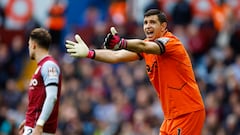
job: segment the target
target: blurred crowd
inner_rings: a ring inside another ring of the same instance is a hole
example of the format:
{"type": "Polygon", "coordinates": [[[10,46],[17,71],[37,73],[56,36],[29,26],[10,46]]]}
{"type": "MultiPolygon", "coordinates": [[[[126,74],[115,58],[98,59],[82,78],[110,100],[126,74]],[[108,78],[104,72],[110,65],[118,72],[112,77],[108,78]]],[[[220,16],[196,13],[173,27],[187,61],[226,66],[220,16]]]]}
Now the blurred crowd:
{"type": "Polygon", "coordinates": [[[71,57],[65,53],[64,42],[67,38],[73,40],[74,34],[78,33],[86,42],[90,48],[102,48],[102,44],[111,26],[115,26],[121,36],[125,38],[139,38],[144,39],[144,34],[142,29],[143,13],[148,9],[153,8],[157,8],[164,11],[167,15],[169,19],[168,29],[179,37],[185,46],[191,58],[199,87],[205,103],[206,111],[206,119],[202,135],[240,135],[240,16],[240,2],[237,0],[100,0],[82,0],[78,2],[74,0],[70,0],[64,3],[54,3],[48,13],[50,22],[44,25],[36,20],[32,17],[18,30],[11,30],[5,27],[4,22],[6,18],[6,11],[4,7],[0,5],[0,135],[16,135],[18,126],[25,116],[26,106],[28,101],[27,92],[29,80],[34,71],[36,64],[29,60],[28,55],[28,34],[31,29],[35,27],[44,27],[48,28],[53,37],[53,46],[50,53],[59,61],[63,75],[59,123],[57,135],[158,135],[159,128],[163,119],[163,113],[159,101],[155,92],[148,79],[145,69],[145,65],[143,61],[114,64],[107,64],[94,61],[90,59],[76,59],[71,57]],[[73,17],[67,17],[67,15],[73,12],[81,14],[81,20],[73,17]],[[82,8],[76,8],[80,3],[82,8]]]}

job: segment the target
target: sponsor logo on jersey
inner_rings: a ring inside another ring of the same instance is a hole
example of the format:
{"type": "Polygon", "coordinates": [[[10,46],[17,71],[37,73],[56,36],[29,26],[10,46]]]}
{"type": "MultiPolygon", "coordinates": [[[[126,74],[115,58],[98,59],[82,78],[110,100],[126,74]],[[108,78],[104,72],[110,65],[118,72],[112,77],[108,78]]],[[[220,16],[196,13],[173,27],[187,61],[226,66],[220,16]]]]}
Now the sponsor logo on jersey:
{"type": "Polygon", "coordinates": [[[157,63],[157,61],[155,61],[151,64],[153,65],[146,65],[146,69],[148,73],[152,73],[155,68],[158,68],[157,63]]]}
{"type": "Polygon", "coordinates": [[[36,80],[35,78],[31,80],[29,85],[32,86],[37,86],[38,83],[37,78],[36,80]]]}

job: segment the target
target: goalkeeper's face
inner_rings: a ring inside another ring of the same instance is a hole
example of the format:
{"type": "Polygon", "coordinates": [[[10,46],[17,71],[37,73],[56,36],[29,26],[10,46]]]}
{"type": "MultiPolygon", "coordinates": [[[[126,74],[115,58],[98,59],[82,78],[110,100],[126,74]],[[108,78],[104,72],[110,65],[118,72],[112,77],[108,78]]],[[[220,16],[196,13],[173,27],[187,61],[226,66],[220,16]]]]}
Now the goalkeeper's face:
{"type": "Polygon", "coordinates": [[[163,36],[164,32],[165,34],[166,28],[166,23],[161,23],[159,20],[157,15],[153,15],[149,16],[146,16],[144,19],[144,23],[143,27],[145,34],[146,38],[151,41],[152,41],[162,36],[163,36]]]}
{"type": "Polygon", "coordinates": [[[30,38],[28,44],[29,42],[28,50],[29,48],[29,55],[30,59],[35,60],[35,50],[34,52],[35,44],[34,46],[35,42],[32,40],[30,38]]]}

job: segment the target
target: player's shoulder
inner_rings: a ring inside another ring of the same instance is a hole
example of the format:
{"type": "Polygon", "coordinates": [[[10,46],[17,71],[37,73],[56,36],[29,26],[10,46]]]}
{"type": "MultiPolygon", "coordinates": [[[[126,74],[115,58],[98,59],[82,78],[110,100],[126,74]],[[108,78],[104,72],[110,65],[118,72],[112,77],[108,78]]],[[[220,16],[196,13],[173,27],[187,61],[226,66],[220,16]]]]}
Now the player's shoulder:
{"type": "Polygon", "coordinates": [[[176,35],[175,37],[171,32],[167,31],[163,36],[156,39],[157,41],[164,45],[168,44],[167,43],[176,41],[177,37],[176,39],[176,35]]]}
{"type": "Polygon", "coordinates": [[[59,66],[55,61],[51,60],[48,60],[44,62],[42,66],[43,67],[59,67],[59,66]]]}
{"type": "Polygon", "coordinates": [[[55,63],[55,62],[51,60],[48,60],[44,62],[41,68],[41,72],[43,76],[44,74],[48,73],[53,72],[57,74],[60,74],[61,70],[60,72],[60,68],[59,65],[55,63]]]}
{"type": "Polygon", "coordinates": [[[168,37],[160,37],[156,39],[157,41],[164,45],[166,45],[170,40],[170,38],[168,37]]]}
{"type": "Polygon", "coordinates": [[[164,36],[159,38],[158,40],[160,40],[165,46],[168,42],[168,44],[172,44],[176,45],[181,44],[181,42],[179,38],[177,36],[170,32],[167,32],[164,36]]]}

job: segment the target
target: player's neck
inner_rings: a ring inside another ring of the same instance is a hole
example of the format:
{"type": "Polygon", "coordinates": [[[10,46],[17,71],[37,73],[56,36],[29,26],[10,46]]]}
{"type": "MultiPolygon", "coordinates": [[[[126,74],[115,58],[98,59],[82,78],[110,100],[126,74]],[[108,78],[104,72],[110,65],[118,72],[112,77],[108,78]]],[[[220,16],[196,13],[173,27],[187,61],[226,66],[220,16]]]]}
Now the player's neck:
{"type": "Polygon", "coordinates": [[[36,60],[38,64],[43,58],[45,58],[46,56],[50,56],[49,55],[48,51],[44,51],[46,50],[37,52],[36,56],[36,60]]]}
{"type": "Polygon", "coordinates": [[[163,34],[159,37],[163,37],[168,31],[166,28],[164,32],[161,33],[163,34]]]}

